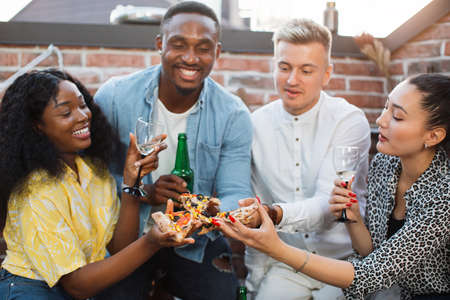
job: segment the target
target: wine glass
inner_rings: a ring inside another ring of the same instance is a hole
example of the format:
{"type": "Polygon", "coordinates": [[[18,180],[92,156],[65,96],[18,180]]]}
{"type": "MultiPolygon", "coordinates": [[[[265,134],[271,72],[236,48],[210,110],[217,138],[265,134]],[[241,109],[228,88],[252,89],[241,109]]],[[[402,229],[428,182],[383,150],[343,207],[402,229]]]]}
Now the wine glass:
{"type": "MultiPolygon", "coordinates": [[[[336,146],[333,151],[333,159],[334,167],[339,178],[346,183],[347,188],[350,181],[355,174],[359,163],[360,151],[359,147],[349,146],[336,146]]],[[[342,212],[341,217],[335,221],[342,222],[353,222],[348,219],[346,213],[346,209],[343,209],[342,212]]]]}
{"type": "MultiPolygon", "coordinates": [[[[135,132],[136,144],[138,150],[141,154],[142,158],[152,153],[162,142],[162,131],[163,127],[161,123],[155,122],[147,122],[141,117],[139,117],[136,122],[135,132]]],[[[140,187],[141,177],[140,178],[141,170],[141,165],[139,168],[137,177],[135,183],[132,187],[127,187],[122,190],[137,197],[146,197],[147,193],[140,187]]]]}

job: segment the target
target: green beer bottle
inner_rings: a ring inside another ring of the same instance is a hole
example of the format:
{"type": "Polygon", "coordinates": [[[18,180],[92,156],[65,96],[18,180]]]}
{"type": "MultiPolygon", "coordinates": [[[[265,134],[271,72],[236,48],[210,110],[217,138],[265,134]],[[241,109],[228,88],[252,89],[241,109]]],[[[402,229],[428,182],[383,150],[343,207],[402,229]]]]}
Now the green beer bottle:
{"type": "Polygon", "coordinates": [[[187,184],[187,188],[191,193],[193,192],[194,178],[194,173],[190,166],[188,151],[187,144],[187,138],[185,133],[179,133],[178,138],[178,142],[176,156],[175,166],[171,173],[178,176],[184,180],[187,184]]]}
{"type": "Polygon", "coordinates": [[[237,288],[237,300],[247,300],[247,289],[245,285],[242,285],[237,288]]]}

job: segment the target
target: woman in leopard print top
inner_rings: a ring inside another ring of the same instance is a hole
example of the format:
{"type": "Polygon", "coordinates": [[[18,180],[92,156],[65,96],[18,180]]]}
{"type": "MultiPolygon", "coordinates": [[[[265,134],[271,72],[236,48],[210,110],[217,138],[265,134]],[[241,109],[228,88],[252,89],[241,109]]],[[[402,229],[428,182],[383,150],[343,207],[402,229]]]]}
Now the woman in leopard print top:
{"type": "Polygon", "coordinates": [[[347,217],[356,222],[346,224],[354,249],[358,253],[347,262],[314,255],[287,245],[280,240],[270,219],[261,206],[259,210],[263,222],[259,229],[249,229],[239,223],[230,224],[220,221],[220,228],[223,232],[318,280],[343,288],[346,299],[363,299],[367,294],[398,284],[402,289],[402,299],[450,299],[450,163],[445,148],[450,138],[450,77],[436,74],[423,74],[404,81],[397,86],[389,96],[385,109],[377,121],[380,132],[377,148],[380,153],[373,159],[369,176],[369,194],[366,210],[366,223],[361,217],[355,194],[341,186],[341,182],[337,181],[330,200],[332,213],[339,216],[342,209],[347,208],[347,217]],[[396,229],[392,223],[400,223],[396,229]]]}
{"type": "Polygon", "coordinates": [[[394,210],[396,193],[402,169],[401,160],[397,157],[378,153],[372,161],[369,177],[369,195],[366,211],[366,225],[371,237],[374,251],[363,259],[360,255],[356,255],[350,259],[355,269],[355,276],[352,284],[343,292],[349,298],[359,297],[396,284],[402,288],[402,299],[410,299],[412,294],[441,294],[450,292],[450,204],[450,175],[449,160],[444,150],[440,148],[436,153],[430,165],[405,193],[403,197],[406,202],[406,212],[405,223],[388,241],[387,236],[388,222],[394,210]]]}

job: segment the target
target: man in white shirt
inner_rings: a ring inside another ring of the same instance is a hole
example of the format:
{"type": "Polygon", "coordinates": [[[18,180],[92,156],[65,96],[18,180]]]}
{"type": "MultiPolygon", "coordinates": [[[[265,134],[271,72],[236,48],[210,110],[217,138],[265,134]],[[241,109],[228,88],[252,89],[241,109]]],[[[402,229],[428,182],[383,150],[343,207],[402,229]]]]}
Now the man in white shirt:
{"type": "MultiPolygon", "coordinates": [[[[343,259],[352,253],[351,241],[344,224],[336,222],[330,212],[328,202],[336,175],[332,159],[333,148],[339,145],[360,147],[361,155],[356,177],[352,185],[352,190],[359,195],[357,200],[363,213],[365,208],[366,178],[368,167],[368,152],[370,145],[370,128],[364,113],[358,108],[341,98],[332,97],[322,91],[329,81],[332,70],[330,62],[331,42],[331,35],[328,29],[311,21],[302,19],[291,21],[274,33],[274,80],[280,98],[255,111],[252,115],[254,130],[254,138],[252,148],[252,182],[255,194],[267,205],[267,209],[278,229],[283,240],[296,247],[305,249],[311,252],[335,258],[343,259]]],[[[312,299],[312,291],[320,290],[313,299],[338,299],[342,294],[341,290],[323,284],[300,273],[296,273],[292,268],[274,260],[248,247],[245,261],[250,272],[247,278],[247,286],[256,296],[256,300],[291,299],[312,299]]]]}

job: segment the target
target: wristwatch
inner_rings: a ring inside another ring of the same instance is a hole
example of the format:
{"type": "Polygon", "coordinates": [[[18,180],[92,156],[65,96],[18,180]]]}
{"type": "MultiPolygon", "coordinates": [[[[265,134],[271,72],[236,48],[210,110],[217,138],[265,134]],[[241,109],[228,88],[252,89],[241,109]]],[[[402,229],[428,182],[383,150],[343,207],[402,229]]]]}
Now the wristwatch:
{"type": "MultiPolygon", "coordinates": [[[[122,181],[121,186],[121,190],[124,190],[122,189],[133,187],[126,184],[122,181]]],[[[140,188],[142,189],[144,186],[144,185],[142,182],[139,187],[140,188]]]]}
{"type": "MultiPolygon", "coordinates": [[[[126,193],[130,193],[134,195],[135,195],[135,192],[131,192],[129,191],[133,191],[134,187],[133,186],[129,186],[122,181],[121,186],[121,190],[126,193]]],[[[144,185],[142,182],[139,187],[140,190],[144,191],[144,185]]],[[[141,197],[145,195],[140,195],[141,197]]]]}

